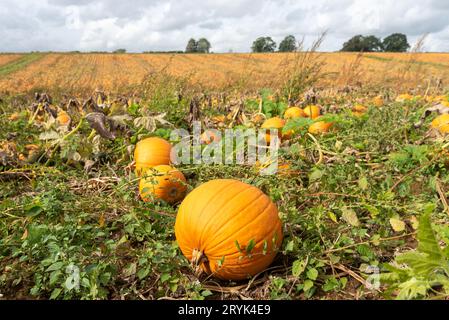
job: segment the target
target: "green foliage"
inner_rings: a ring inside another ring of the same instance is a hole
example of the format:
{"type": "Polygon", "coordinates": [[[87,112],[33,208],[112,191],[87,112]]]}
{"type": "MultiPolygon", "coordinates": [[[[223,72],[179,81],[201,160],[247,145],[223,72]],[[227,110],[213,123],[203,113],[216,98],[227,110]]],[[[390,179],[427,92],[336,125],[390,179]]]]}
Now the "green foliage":
{"type": "MultiPolygon", "coordinates": [[[[449,255],[446,249],[441,248],[434,230],[431,224],[431,214],[435,206],[431,205],[426,207],[425,211],[419,219],[419,225],[417,237],[418,242],[418,246],[416,250],[405,252],[397,256],[394,261],[394,265],[389,265],[385,268],[391,272],[383,274],[381,279],[390,284],[391,288],[398,290],[396,299],[414,299],[430,297],[434,296],[439,298],[443,298],[449,296],[449,255]]],[[[448,232],[449,228],[446,226],[444,231],[448,232]]]]}
{"type": "Polygon", "coordinates": [[[382,51],[383,47],[381,40],[373,35],[367,36],[360,35],[356,35],[349,40],[343,44],[341,51],[358,52],[377,52],[382,51]]]}
{"type": "Polygon", "coordinates": [[[274,52],[276,48],[276,44],[271,37],[258,37],[253,43],[251,48],[253,52],[257,53],[270,52],[274,52]]]}
{"type": "Polygon", "coordinates": [[[407,36],[403,34],[399,33],[395,33],[390,35],[383,39],[383,43],[382,44],[385,52],[406,52],[410,47],[410,46],[407,40],[407,36]]]}
{"type": "Polygon", "coordinates": [[[297,45],[296,38],[292,35],[288,35],[283,39],[279,45],[279,52],[292,52],[296,50],[297,49],[297,45]]]}

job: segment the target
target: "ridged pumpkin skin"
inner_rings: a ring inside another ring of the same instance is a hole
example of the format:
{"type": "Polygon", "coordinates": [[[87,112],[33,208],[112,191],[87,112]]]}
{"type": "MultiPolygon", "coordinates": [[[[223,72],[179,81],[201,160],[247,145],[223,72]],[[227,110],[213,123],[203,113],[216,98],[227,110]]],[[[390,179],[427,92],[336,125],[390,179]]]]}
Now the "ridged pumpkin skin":
{"type": "Polygon", "coordinates": [[[139,192],[142,199],[146,202],[150,202],[154,199],[161,199],[168,203],[172,204],[182,200],[184,198],[186,191],[186,180],[182,172],[168,165],[159,165],[150,169],[145,172],[145,177],[140,178],[139,188],[139,192]]]}
{"type": "Polygon", "coordinates": [[[283,128],[285,124],[285,120],[282,119],[278,117],[275,117],[265,120],[261,127],[263,129],[267,129],[266,136],[265,135],[266,139],[268,145],[271,141],[271,137],[269,129],[278,129],[278,135],[280,139],[282,136],[282,128],[283,128]]]}
{"type": "Polygon", "coordinates": [[[203,271],[220,279],[233,280],[242,280],[261,272],[271,264],[282,243],[282,229],[277,208],[270,198],[257,188],[239,181],[230,179],[219,179],[210,181],[201,185],[188,194],[181,204],[177,216],[175,226],[175,233],[178,244],[185,257],[193,263],[198,262],[203,271]],[[254,246],[248,255],[246,248],[253,241],[254,246]]]}
{"type": "Polygon", "coordinates": [[[171,144],[167,141],[161,138],[157,137],[151,137],[140,141],[137,144],[134,153],[134,158],[136,165],[136,175],[139,176],[149,168],[159,165],[170,165],[170,160],[171,144]]]}
{"type": "Polygon", "coordinates": [[[307,117],[312,118],[310,119],[315,119],[319,117],[321,113],[320,109],[318,106],[314,105],[311,105],[306,107],[305,106],[304,110],[303,110],[307,117]]]}
{"type": "Polygon", "coordinates": [[[298,107],[290,107],[285,111],[284,116],[285,119],[291,119],[303,117],[306,117],[306,115],[302,109],[298,107]]]}
{"type": "Polygon", "coordinates": [[[431,123],[431,127],[437,130],[442,133],[449,133],[449,114],[444,114],[435,118],[431,123]]]}

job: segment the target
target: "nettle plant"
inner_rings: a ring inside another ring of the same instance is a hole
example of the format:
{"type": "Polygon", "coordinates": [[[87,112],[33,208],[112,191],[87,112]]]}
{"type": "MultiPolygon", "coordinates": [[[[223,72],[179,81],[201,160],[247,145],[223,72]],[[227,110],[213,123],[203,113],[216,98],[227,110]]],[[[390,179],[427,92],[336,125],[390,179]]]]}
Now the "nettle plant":
{"type": "Polygon", "coordinates": [[[440,225],[436,226],[432,226],[431,219],[431,214],[436,207],[429,203],[419,221],[419,226],[417,234],[418,245],[417,249],[405,252],[398,255],[392,263],[384,265],[385,269],[389,271],[380,275],[381,283],[390,284],[386,294],[396,296],[396,299],[418,299],[422,298],[445,299],[449,296],[449,226],[440,225]],[[441,242],[445,246],[440,246],[441,242]]]}

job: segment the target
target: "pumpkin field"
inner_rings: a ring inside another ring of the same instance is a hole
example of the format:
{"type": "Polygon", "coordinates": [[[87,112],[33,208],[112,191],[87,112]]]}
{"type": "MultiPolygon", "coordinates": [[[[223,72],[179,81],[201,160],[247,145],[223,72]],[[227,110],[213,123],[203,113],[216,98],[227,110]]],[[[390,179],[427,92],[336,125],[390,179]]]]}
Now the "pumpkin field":
{"type": "Polygon", "coordinates": [[[314,49],[288,53],[238,54],[161,54],[44,53],[0,54],[0,299],[166,299],[228,300],[265,299],[449,299],[449,54],[423,53],[416,48],[408,53],[321,53],[314,49]],[[224,142],[224,130],[256,131],[269,146],[278,145],[275,170],[266,174],[271,162],[260,158],[240,163],[235,160],[238,144],[224,142]],[[215,147],[236,161],[174,163],[172,153],[182,141],[193,144],[193,154],[204,155],[215,147]],[[187,133],[185,138],[174,139],[176,129],[187,133]],[[194,125],[201,124],[201,135],[195,136],[194,125]]]}

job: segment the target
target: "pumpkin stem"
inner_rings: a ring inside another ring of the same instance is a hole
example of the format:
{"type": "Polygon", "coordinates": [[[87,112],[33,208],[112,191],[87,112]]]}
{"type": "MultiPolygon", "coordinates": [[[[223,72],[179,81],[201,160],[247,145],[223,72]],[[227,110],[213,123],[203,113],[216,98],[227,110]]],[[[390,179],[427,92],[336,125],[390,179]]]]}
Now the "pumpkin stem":
{"type": "Polygon", "coordinates": [[[203,273],[202,264],[208,262],[207,256],[204,253],[204,252],[197,249],[193,249],[191,263],[192,267],[194,270],[194,274],[198,277],[203,273]]]}

